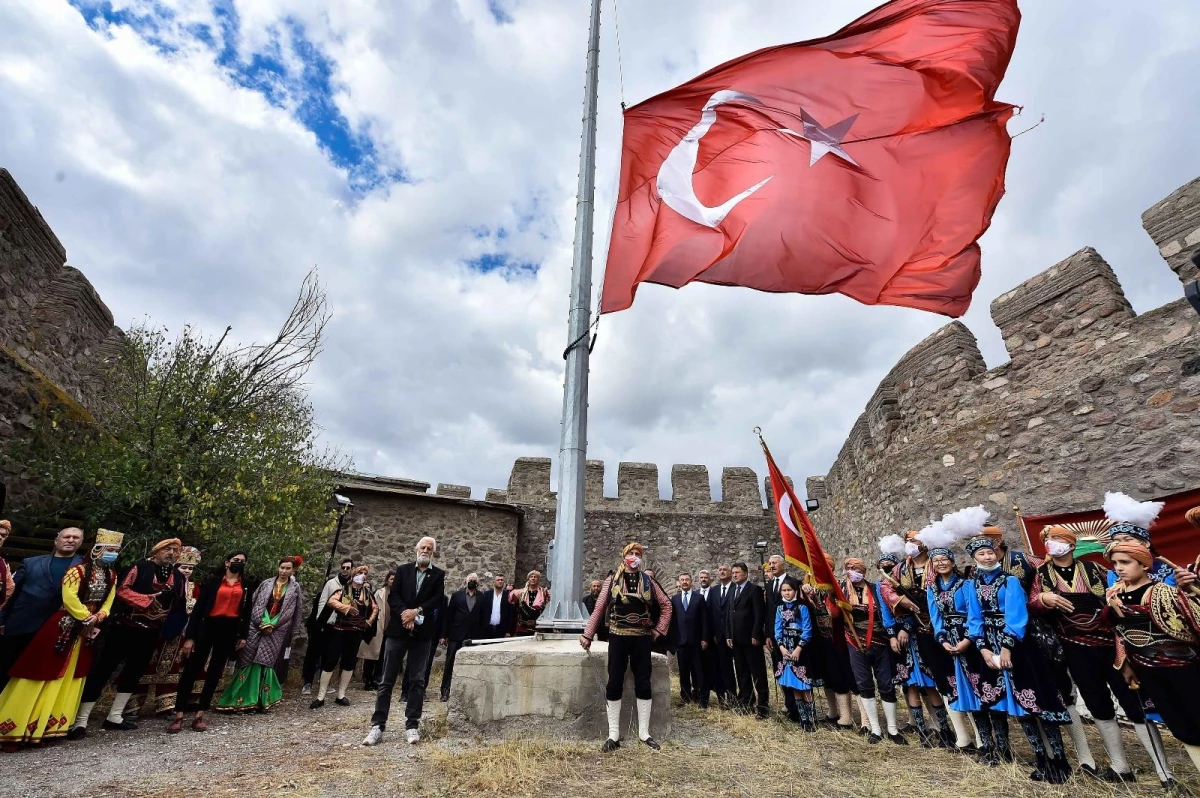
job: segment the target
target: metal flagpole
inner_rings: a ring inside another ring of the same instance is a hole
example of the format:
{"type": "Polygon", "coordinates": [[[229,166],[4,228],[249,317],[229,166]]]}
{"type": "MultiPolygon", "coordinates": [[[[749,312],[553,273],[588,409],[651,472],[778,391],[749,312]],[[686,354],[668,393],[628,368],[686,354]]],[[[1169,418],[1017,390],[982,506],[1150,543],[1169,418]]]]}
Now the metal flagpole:
{"type": "Polygon", "coordinates": [[[568,332],[561,436],[555,534],[548,567],[552,602],[539,621],[539,629],[565,631],[582,630],[586,618],[581,604],[584,500],[588,388],[590,307],[592,263],[600,19],[601,0],[592,0],[586,70],[583,124],[578,185],[568,332]]]}

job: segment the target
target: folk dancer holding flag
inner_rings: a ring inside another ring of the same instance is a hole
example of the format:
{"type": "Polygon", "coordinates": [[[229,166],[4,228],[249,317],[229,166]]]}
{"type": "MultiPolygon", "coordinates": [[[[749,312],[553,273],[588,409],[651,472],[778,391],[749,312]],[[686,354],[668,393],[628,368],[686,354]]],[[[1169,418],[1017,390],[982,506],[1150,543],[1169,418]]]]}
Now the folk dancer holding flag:
{"type": "Polygon", "coordinates": [[[603,584],[594,609],[579,641],[582,648],[588,651],[602,622],[606,623],[609,631],[608,654],[608,678],[605,694],[609,734],[602,747],[602,752],[609,753],[620,747],[620,719],[626,670],[633,671],[638,721],[638,737],[649,749],[658,750],[662,747],[650,734],[650,717],[652,706],[652,643],[667,634],[672,616],[672,605],[662,588],[642,570],[643,546],[632,541],[622,549],[622,560],[615,573],[608,577],[603,584]],[[657,624],[652,618],[656,607],[658,612],[657,624]]]}
{"type": "Polygon", "coordinates": [[[896,633],[896,623],[886,602],[882,599],[878,584],[866,580],[866,565],[860,558],[848,558],[845,563],[846,580],[841,586],[850,608],[844,633],[850,666],[865,719],[869,725],[868,740],[869,744],[878,744],[883,738],[878,718],[877,696],[882,702],[888,730],[888,739],[899,745],[907,745],[907,740],[900,733],[897,725],[895,675],[890,644],[896,633]]]}

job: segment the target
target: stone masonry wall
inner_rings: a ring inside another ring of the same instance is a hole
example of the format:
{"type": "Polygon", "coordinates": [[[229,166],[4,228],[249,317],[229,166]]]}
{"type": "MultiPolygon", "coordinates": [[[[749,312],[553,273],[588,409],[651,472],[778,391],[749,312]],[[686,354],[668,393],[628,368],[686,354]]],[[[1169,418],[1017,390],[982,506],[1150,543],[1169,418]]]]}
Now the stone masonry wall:
{"type": "MultiPolygon", "coordinates": [[[[1110,267],[1094,249],[1086,248],[993,301],[990,315],[1002,333],[1011,361],[987,371],[972,333],[958,321],[947,325],[909,351],[879,385],[827,475],[808,478],[808,494],[823,504],[813,521],[834,556],[874,554],[877,537],[925,525],[930,517],[982,502],[1016,542],[1014,503],[1027,515],[1095,508],[1107,490],[1122,490],[1142,499],[1200,486],[1200,318],[1183,299],[1136,317],[1110,267]]],[[[1182,281],[1196,277],[1190,258],[1200,247],[1200,183],[1197,179],[1143,214],[1143,224],[1182,281]]]]}
{"type": "MultiPolygon", "coordinates": [[[[603,496],[604,463],[589,460],[586,471],[584,535],[584,579],[601,578],[617,563],[622,545],[636,539],[646,547],[647,566],[655,570],[661,582],[670,588],[677,574],[740,559],[757,568],[759,558],[753,546],[756,541],[768,541],[770,553],[778,549],[778,535],[773,516],[764,509],[756,475],[750,468],[725,468],[722,472],[722,501],[713,501],[705,465],[675,465],[672,469],[672,500],[660,499],[656,464],[622,463],[618,466],[618,496],[603,496]]],[[[544,571],[555,522],[555,493],[550,490],[551,462],[548,458],[520,458],[514,466],[507,491],[489,491],[489,496],[503,499],[524,509],[524,516],[515,554],[518,585],[532,568],[544,571]]]]}

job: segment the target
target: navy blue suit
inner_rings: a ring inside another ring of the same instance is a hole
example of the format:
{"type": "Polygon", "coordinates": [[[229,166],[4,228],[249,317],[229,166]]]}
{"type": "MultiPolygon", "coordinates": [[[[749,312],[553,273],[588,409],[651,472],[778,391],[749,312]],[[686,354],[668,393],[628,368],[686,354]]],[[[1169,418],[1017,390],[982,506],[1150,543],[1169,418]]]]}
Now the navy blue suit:
{"type": "Polygon", "coordinates": [[[702,708],[707,706],[707,691],[701,658],[701,642],[707,642],[708,634],[707,624],[708,612],[704,596],[694,588],[689,593],[689,602],[685,611],[682,592],[671,597],[672,613],[669,636],[675,647],[679,670],[681,697],[684,703],[697,702],[702,708]]]}

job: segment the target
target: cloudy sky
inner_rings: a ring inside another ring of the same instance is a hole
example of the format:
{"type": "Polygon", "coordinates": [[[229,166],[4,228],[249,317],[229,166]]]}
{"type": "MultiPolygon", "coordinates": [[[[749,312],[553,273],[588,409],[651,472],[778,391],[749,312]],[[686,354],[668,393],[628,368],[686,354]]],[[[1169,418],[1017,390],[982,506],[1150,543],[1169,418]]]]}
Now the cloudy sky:
{"type": "MultiPolygon", "coordinates": [[[[145,317],[175,329],[186,322],[251,341],[274,332],[306,271],[318,264],[336,314],[325,351],[310,380],[324,439],[350,453],[361,471],[472,485],[476,494],[505,484],[514,457],[557,453],[587,18],[583,0],[6,0],[0,4],[0,159],[37,205],[123,326],[145,317]]],[[[1194,76],[1200,72],[1200,5],[1193,0],[1155,0],[1152,6],[1087,0],[1026,0],[1018,49],[999,98],[1027,108],[1010,126],[1016,133],[1046,114],[1046,124],[1014,142],[1007,195],[984,242],[984,277],[966,321],[993,367],[1007,358],[987,311],[991,298],[1090,243],[1110,261],[1138,312],[1175,299],[1181,289],[1140,227],[1140,212],[1200,172],[1200,110],[1194,102],[1194,76]]],[[[671,463],[707,463],[716,481],[723,465],[763,466],[751,428],[761,424],[786,471],[800,478],[826,472],[868,396],[900,355],[947,320],[917,311],[859,305],[845,298],[760,295],[740,288],[643,286],[632,310],[603,318],[592,368],[590,456],[607,460],[610,495],[620,460],[657,462],[666,488],[671,463]]],[[[622,69],[618,72],[611,0],[606,0],[602,46],[596,278],[598,283],[617,173],[621,95],[632,104],[754,48],[829,34],[876,3],[870,0],[620,0],[622,69]]]]}

